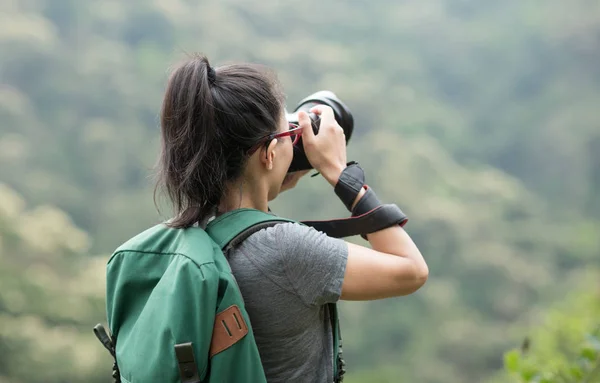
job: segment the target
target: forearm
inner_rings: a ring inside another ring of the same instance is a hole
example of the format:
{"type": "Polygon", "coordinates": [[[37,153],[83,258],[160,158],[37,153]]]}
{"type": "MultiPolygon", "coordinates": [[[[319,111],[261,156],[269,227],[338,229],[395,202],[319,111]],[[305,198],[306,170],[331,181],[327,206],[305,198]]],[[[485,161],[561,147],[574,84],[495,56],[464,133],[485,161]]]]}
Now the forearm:
{"type": "MultiPolygon", "coordinates": [[[[369,242],[373,250],[392,255],[403,257],[413,262],[418,275],[427,275],[428,269],[425,261],[417,247],[411,238],[401,225],[397,224],[375,232],[367,234],[366,238],[369,242]]],[[[369,194],[370,201],[364,201],[363,206],[359,206],[358,213],[355,209],[361,200],[367,193],[366,187],[362,187],[353,202],[350,209],[353,213],[353,215],[362,214],[381,203],[374,194],[373,190],[369,190],[369,194]]],[[[331,185],[335,185],[339,179],[339,175],[330,180],[331,185]]]]}
{"type": "MultiPolygon", "coordinates": [[[[373,249],[385,253],[404,257],[412,259],[420,267],[427,268],[426,263],[416,245],[408,234],[399,224],[373,233],[367,234],[367,239],[373,249]]],[[[360,192],[352,205],[352,209],[354,209],[360,200],[366,193],[366,189],[363,188],[360,192]]]]}
{"type": "Polygon", "coordinates": [[[418,248],[406,231],[401,226],[397,225],[367,235],[368,240],[374,250],[381,252],[406,258],[413,261],[418,273],[418,274],[426,276],[428,273],[428,267],[423,257],[418,248]]]}

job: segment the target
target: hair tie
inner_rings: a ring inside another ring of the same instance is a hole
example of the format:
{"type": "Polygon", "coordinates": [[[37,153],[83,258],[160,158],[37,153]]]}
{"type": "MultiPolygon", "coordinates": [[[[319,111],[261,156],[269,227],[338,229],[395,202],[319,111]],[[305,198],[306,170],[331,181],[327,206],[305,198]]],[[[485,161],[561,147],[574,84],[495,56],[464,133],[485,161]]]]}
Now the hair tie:
{"type": "Polygon", "coordinates": [[[209,65],[207,65],[207,74],[208,80],[210,85],[214,85],[214,84],[216,80],[216,73],[214,69],[214,68],[209,65]]]}

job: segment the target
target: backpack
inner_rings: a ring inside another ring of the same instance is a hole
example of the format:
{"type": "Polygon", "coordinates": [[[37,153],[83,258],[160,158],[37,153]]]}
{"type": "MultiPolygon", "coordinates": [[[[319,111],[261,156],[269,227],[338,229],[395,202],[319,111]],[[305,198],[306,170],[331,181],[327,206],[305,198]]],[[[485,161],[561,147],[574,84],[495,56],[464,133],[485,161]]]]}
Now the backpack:
{"type": "MultiPolygon", "coordinates": [[[[193,383],[267,382],[242,295],[225,256],[229,250],[257,231],[284,222],[296,222],[254,209],[239,209],[227,213],[211,221],[205,229],[198,227],[176,229],[159,224],[137,235],[116,249],[107,263],[107,300],[106,304],[109,334],[100,323],[94,329],[95,334],[114,358],[113,373],[116,382],[130,383],[169,382],[193,383]]],[[[335,304],[329,304],[334,343],[334,381],[340,383],[344,372],[337,309],[335,304]]]]}

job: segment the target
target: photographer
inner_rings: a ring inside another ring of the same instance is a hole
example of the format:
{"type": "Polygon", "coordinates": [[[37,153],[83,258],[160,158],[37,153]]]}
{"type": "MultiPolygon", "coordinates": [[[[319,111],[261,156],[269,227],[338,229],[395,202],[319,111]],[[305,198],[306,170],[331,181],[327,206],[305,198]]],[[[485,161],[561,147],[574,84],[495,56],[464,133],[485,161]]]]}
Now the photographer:
{"type": "MultiPolygon", "coordinates": [[[[344,132],[335,119],[331,108],[321,105],[310,110],[320,117],[320,131],[315,135],[308,114],[299,112],[299,126],[290,126],[285,116],[284,98],[275,76],[257,65],[241,64],[212,68],[204,56],[194,56],[177,67],[170,77],[161,112],[162,148],[158,165],[159,187],[165,189],[175,208],[176,214],[170,222],[170,227],[183,228],[205,224],[214,217],[236,209],[247,208],[268,211],[268,203],[282,191],[291,188],[305,172],[287,173],[294,154],[294,145],[301,141],[310,164],[335,188],[344,172],[348,171],[344,132]]],[[[428,273],[427,265],[412,240],[399,224],[367,235],[371,248],[352,244],[297,223],[281,223],[254,233],[228,254],[228,260],[242,292],[268,382],[333,382],[331,327],[326,305],[341,300],[371,300],[406,295],[414,292],[425,283],[428,273]]],[[[347,206],[352,211],[369,191],[364,186],[347,206]]]]}

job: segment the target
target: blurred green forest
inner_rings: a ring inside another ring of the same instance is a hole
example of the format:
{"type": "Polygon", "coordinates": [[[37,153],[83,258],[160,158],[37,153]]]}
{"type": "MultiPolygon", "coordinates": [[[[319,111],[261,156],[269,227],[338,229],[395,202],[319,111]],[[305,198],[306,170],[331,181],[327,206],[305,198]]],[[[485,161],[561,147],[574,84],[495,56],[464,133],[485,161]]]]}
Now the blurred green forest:
{"type": "MultiPolygon", "coordinates": [[[[333,90],[353,111],[356,125],[347,156],[364,164],[368,182],[383,200],[399,204],[411,218],[407,227],[430,265],[429,282],[413,296],[385,301],[342,303],[341,313],[349,383],[368,382],[448,383],[538,381],[527,362],[551,375],[561,368],[571,371],[581,347],[589,373],[598,362],[593,333],[600,320],[600,114],[594,110],[600,103],[600,4],[597,0],[494,1],[490,0],[264,1],[106,0],[1,0],[0,5],[0,383],[110,382],[111,358],[92,335],[92,325],[104,321],[104,264],[111,251],[131,236],[162,219],[153,206],[151,170],[157,155],[159,108],[169,66],[189,52],[206,52],[214,66],[234,61],[260,62],[276,69],[285,88],[290,110],[304,96],[321,89],[333,90]],[[532,349],[522,358],[517,348],[528,335],[532,349]]],[[[347,215],[324,179],[306,177],[295,190],[284,193],[272,206],[279,214],[298,219],[324,219],[347,215]]]]}

